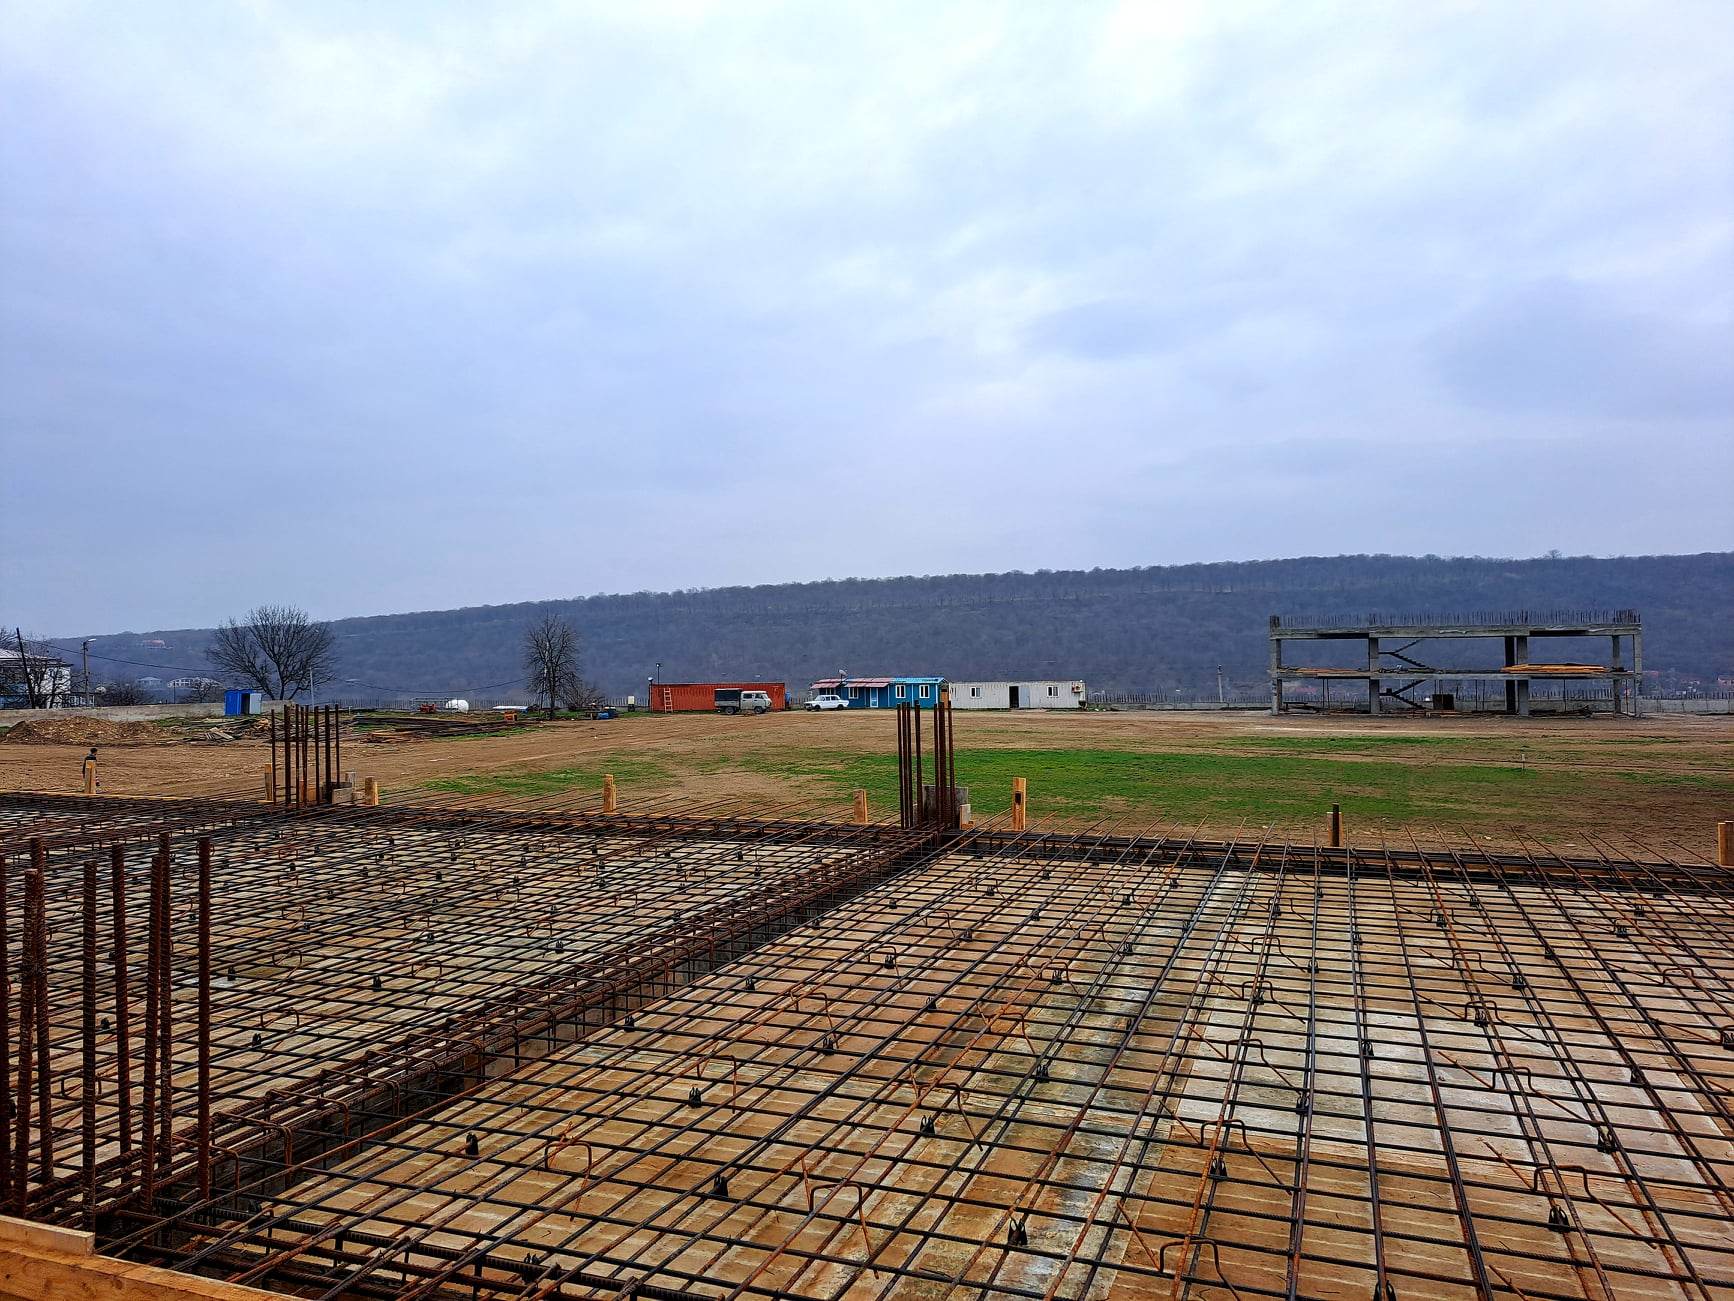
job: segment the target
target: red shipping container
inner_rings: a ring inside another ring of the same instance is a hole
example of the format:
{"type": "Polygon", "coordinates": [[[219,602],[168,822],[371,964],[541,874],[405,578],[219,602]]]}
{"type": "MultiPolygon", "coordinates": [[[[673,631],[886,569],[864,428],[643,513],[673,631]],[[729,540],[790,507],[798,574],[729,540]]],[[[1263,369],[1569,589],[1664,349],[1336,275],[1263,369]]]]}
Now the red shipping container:
{"type": "Polygon", "coordinates": [[[652,689],[649,707],[652,712],[715,712],[715,692],[719,689],[758,690],[768,693],[774,710],[786,709],[786,685],[781,682],[731,682],[700,683],[656,683],[652,689]]]}

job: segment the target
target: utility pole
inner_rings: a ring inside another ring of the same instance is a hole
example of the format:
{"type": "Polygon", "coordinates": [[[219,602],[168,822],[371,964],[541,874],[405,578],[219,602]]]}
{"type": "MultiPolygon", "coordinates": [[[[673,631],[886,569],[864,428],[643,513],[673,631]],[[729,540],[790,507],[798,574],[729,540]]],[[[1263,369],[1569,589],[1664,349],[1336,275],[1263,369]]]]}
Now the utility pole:
{"type": "Polygon", "coordinates": [[[1218,700],[1219,706],[1225,705],[1223,666],[1219,664],[1216,670],[1218,700]]]}
{"type": "Polygon", "coordinates": [[[37,697],[33,678],[20,627],[15,627],[15,634],[19,652],[20,666],[24,681],[28,706],[33,709],[38,708],[37,697]]]}

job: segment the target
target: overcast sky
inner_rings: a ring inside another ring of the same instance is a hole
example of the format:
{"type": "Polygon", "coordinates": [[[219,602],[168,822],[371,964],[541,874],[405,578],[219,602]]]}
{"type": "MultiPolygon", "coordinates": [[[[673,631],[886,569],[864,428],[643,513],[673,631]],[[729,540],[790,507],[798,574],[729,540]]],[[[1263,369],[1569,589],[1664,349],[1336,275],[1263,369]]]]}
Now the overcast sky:
{"type": "Polygon", "coordinates": [[[261,599],[296,600],[323,617],[616,591],[857,575],[1129,565],[1359,551],[1464,554],[1683,552],[1734,547],[1734,3],[994,4],[603,4],[21,3],[0,23],[0,545],[0,617],[52,635],[209,623],[261,599]]]}

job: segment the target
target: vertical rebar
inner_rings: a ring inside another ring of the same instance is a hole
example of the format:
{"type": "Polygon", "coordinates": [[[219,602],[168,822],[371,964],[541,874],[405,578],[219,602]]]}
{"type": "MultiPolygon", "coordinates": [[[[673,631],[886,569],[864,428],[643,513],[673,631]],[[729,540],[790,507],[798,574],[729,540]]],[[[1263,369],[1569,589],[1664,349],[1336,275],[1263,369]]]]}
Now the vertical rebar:
{"type": "MultiPolygon", "coordinates": [[[[32,1111],[34,1010],[32,1004],[34,985],[32,973],[32,948],[29,935],[31,869],[24,874],[25,892],[20,939],[19,1019],[18,1023],[16,1099],[13,1109],[15,1122],[12,1171],[14,1211],[22,1217],[28,1208],[28,1160],[32,1111]]],[[[33,858],[38,841],[32,843],[33,858]]]]}
{"type": "Polygon", "coordinates": [[[118,1099],[119,1147],[123,1155],[130,1154],[133,1148],[130,1046],[130,1015],[128,982],[129,958],[126,916],[125,850],[120,843],[111,846],[111,880],[113,912],[114,993],[115,1006],[116,1068],[118,1099]]]}
{"type": "Polygon", "coordinates": [[[270,715],[268,719],[269,741],[269,748],[271,756],[271,784],[270,791],[271,801],[274,805],[276,800],[278,775],[276,721],[275,715],[270,715]]]}
{"type": "Polygon", "coordinates": [[[10,1097],[6,1096],[11,1079],[11,1009],[10,942],[8,909],[7,862],[4,856],[0,856],[0,1185],[7,1185],[11,1178],[14,1137],[13,1130],[14,1111],[10,1097]]]}
{"type": "Polygon", "coordinates": [[[32,844],[31,888],[27,892],[30,914],[30,943],[32,947],[36,989],[33,998],[36,1021],[36,1082],[37,1086],[39,1177],[44,1185],[51,1180],[53,1172],[53,1137],[51,1041],[49,1031],[49,1011],[46,910],[46,850],[39,837],[32,844]]]}
{"type": "MultiPolygon", "coordinates": [[[[343,781],[343,771],[341,755],[341,705],[333,705],[333,719],[334,773],[333,780],[339,782],[343,781]]],[[[349,798],[353,801],[353,792],[349,798]]]]}
{"type": "Polygon", "coordinates": [[[160,913],[160,969],[161,991],[159,999],[160,1035],[159,1067],[161,1074],[159,1089],[159,1163],[166,1175],[172,1163],[173,1046],[172,850],[170,834],[164,831],[160,838],[162,893],[160,913]]]}
{"type": "Polygon", "coordinates": [[[141,1169],[140,1194],[146,1209],[153,1202],[156,1156],[157,1059],[158,1047],[160,936],[161,931],[158,915],[161,902],[161,877],[162,857],[160,849],[151,860],[147,910],[147,950],[144,1028],[144,1051],[141,1105],[141,1169]]]}
{"type": "Polygon", "coordinates": [[[907,827],[907,809],[906,805],[907,795],[906,758],[904,736],[904,720],[902,708],[900,704],[896,709],[897,742],[899,821],[901,827],[907,827]]]}
{"type": "Polygon", "coordinates": [[[211,1174],[211,875],[212,843],[208,836],[198,841],[198,924],[197,947],[198,1013],[197,1143],[199,1193],[202,1200],[210,1196],[211,1174]]]}
{"type": "Polygon", "coordinates": [[[912,775],[913,825],[923,822],[921,802],[923,779],[922,736],[922,723],[919,703],[912,704],[913,734],[912,775]]]}
{"type": "Polygon", "coordinates": [[[81,1118],[81,1172],[84,1196],[84,1208],[87,1227],[95,1220],[95,1173],[97,1138],[97,1007],[98,997],[97,964],[98,924],[97,919],[98,865],[95,859],[89,859],[84,866],[83,893],[82,1040],[81,1118]]]}

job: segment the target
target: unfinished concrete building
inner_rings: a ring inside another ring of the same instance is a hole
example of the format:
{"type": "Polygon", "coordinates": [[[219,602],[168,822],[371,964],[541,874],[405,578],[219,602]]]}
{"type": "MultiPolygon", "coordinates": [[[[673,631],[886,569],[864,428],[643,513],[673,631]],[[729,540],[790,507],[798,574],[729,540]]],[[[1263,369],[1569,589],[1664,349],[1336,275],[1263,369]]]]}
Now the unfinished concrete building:
{"type": "Polygon", "coordinates": [[[15,1222],[0,1231],[0,1296],[186,1295],[465,1298],[973,1297],[1716,1297],[1734,1294],[1734,885],[1726,868],[1671,858],[1274,842],[1258,834],[1205,842],[1172,825],[1042,832],[1008,818],[962,826],[943,708],[931,741],[901,712],[899,816],[880,824],[747,816],[733,807],[368,808],[0,796],[6,1109],[0,1187],[15,1222]]]}
{"type": "Polygon", "coordinates": [[[1565,698],[1573,687],[1594,689],[1593,693],[1577,693],[1586,706],[1637,716],[1641,713],[1642,625],[1637,611],[1573,611],[1534,615],[1527,611],[1484,614],[1457,618],[1329,618],[1271,615],[1269,626],[1269,674],[1272,713],[1282,713],[1292,702],[1285,700],[1284,684],[1302,682],[1322,689],[1319,701],[1328,705],[1333,682],[1348,689],[1337,692],[1337,704],[1349,709],[1364,701],[1365,713],[1454,707],[1438,684],[1498,684],[1505,714],[1530,716],[1533,684],[1549,684],[1565,698]],[[1422,658],[1421,643],[1467,644],[1479,651],[1488,642],[1500,643],[1501,663],[1465,667],[1428,664],[1422,658]],[[1297,665],[1291,662],[1296,645],[1364,642],[1364,667],[1297,665]],[[1551,639],[1607,639],[1607,663],[1564,663],[1535,657],[1551,639]]]}

